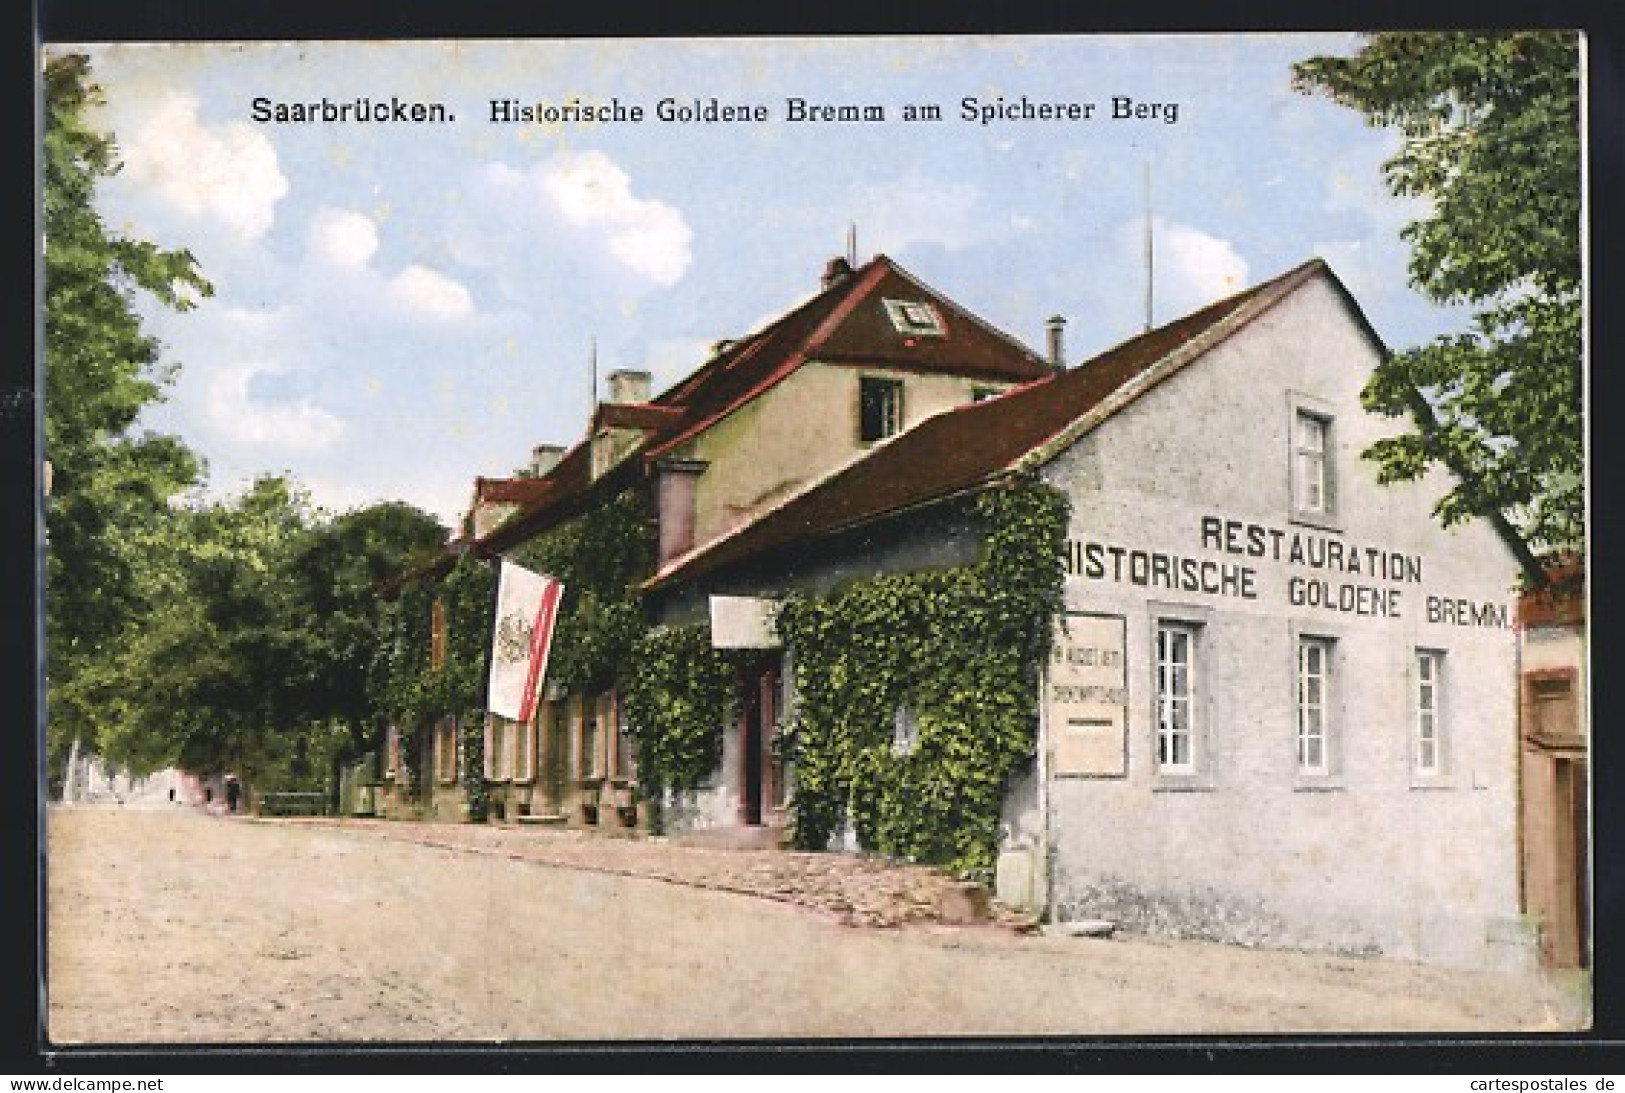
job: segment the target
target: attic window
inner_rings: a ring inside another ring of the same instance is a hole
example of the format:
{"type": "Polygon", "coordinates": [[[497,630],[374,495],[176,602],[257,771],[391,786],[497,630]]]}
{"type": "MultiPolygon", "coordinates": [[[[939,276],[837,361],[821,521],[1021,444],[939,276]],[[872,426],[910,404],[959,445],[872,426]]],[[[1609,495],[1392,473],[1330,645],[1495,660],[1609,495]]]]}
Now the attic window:
{"type": "Polygon", "coordinates": [[[932,305],[922,302],[885,299],[884,304],[892,323],[899,332],[906,335],[942,336],[944,332],[941,316],[932,305]]]}

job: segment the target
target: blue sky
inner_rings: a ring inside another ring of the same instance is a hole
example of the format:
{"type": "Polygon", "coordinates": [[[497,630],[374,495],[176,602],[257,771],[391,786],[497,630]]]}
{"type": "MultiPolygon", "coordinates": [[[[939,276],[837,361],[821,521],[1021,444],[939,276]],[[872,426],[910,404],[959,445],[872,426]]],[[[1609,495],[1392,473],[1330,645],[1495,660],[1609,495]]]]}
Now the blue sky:
{"type": "Polygon", "coordinates": [[[400,498],[452,521],[467,504],[472,477],[508,475],[537,443],[579,440],[588,408],[588,348],[596,338],[600,377],[620,366],[652,370],[657,391],[699,365],[715,340],[743,335],[808,296],[855,223],[860,260],[880,251],[1029,346],[1042,349],[1046,317],[1064,314],[1072,363],[1137,333],[1144,320],[1143,230],[1149,165],[1159,324],[1320,254],[1333,265],[1391,347],[1410,345],[1463,323],[1407,289],[1401,227],[1421,209],[1382,190],[1379,166],[1398,144],[1347,109],[1290,90],[1290,63],[1318,53],[1352,53],[1356,37],[1324,34],[609,41],[120,44],[89,49],[126,167],[99,198],[114,229],[194,253],[217,291],[185,315],[145,308],[179,379],[146,424],[182,436],[208,461],[210,494],[229,494],[260,473],[290,472],[329,510],[400,498]],[[258,124],[251,103],[394,97],[444,103],[457,120],[446,124],[258,124]],[[642,124],[490,124],[489,100],[513,97],[526,104],[619,101],[648,111],[642,124]],[[960,101],[1022,98],[1096,104],[1090,121],[965,122],[960,101]],[[661,98],[767,105],[764,123],[662,124],[653,115],[661,98]],[[791,123],[783,117],[788,96],[824,103],[880,103],[889,116],[883,124],[791,123]],[[1178,106],[1177,121],[1109,118],[1117,97],[1178,106]],[[902,122],[905,103],[940,104],[942,122],[902,122]]]}

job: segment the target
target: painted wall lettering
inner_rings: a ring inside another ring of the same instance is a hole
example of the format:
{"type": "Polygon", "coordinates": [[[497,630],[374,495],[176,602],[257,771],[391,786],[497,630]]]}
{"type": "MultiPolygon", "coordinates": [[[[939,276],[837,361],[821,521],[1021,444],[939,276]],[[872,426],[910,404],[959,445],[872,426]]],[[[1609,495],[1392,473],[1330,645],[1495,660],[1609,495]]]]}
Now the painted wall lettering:
{"type": "MultiPolygon", "coordinates": [[[[1285,598],[1287,606],[1378,619],[1404,619],[1407,606],[1416,611],[1416,600],[1400,586],[1421,584],[1425,560],[1420,554],[1354,541],[1335,534],[1284,528],[1214,515],[1203,515],[1196,529],[1200,550],[1230,557],[1213,558],[1144,549],[1080,537],[1066,540],[1065,569],[1068,576],[1169,591],[1249,600],[1285,598]],[[1258,559],[1264,570],[1230,558],[1258,559]],[[1277,573],[1270,562],[1301,571],[1277,573]]],[[[1425,596],[1424,620],[1429,624],[1507,630],[1512,624],[1508,604],[1432,594],[1425,596]]]]}
{"type": "Polygon", "coordinates": [[[1465,599],[1429,595],[1426,602],[1426,617],[1428,622],[1470,627],[1505,629],[1511,625],[1507,605],[1486,601],[1476,603],[1465,599]]]}
{"type": "Polygon", "coordinates": [[[1086,540],[1068,540],[1066,572],[1096,580],[1105,580],[1176,591],[1257,599],[1256,571],[1244,565],[1123,547],[1118,545],[1086,540]]]}
{"type": "Polygon", "coordinates": [[[1204,516],[1201,521],[1201,540],[1203,548],[1232,554],[1263,558],[1316,569],[1327,569],[1389,581],[1416,583],[1422,582],[1423,564],[1420,555],[1355,543],[1330,535],[1293,531],[1215,516],[1204,516]]]}

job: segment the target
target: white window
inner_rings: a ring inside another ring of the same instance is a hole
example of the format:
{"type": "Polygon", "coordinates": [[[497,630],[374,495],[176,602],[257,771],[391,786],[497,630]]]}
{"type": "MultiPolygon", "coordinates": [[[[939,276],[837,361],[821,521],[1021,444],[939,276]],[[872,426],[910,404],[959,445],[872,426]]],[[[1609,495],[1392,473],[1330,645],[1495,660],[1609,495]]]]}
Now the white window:
{"type": "Polygon", "coordinates": [[[513,781],[518,782],[530,782],[534,780],[535,774],[536,744],[537,737],[536,720],[534,716],[531,721],[524,723],[515,723],[516,738],[513,754],[513,781]]]}
{"type": "Polygon", "coordinates": [[[1155,640],[1156,761],[1158,770],[1163,773],[1186,774],[1195,772],[1197,737],[1195,719],[1195,660],[1197,645],[1195,628],[1185,624],[1161,622],[1157,626],[1155,640]]]}
{"type": "Polygon", "coordinates": [[[941,316],[931,304],[923,302],[886,299],[884,305],[895,328],[902,334],[911,335],[942,336],[944,331],[941,316]]]}
{"type": "Polygon", "coordinates": [[[443,719],[437,724],[435,732],[435,756],[436,776],[439,782],[449,784],[457,781],[457,740],[456,725],[454,719],[448,717],[443,719]]]}
{"type": "Polygon", "coordinates": [[[630,780],[634,775],[634,752],[635,742],[630,726],[626,721],[617,695],[611,695],[609,701],[614,739],[614,777],[621,780],[630,780]]]}
{"type": "Polygon", "coordinates": [[[859,439],[864,442],[873,442],[893,435],[901,430],[903,415],[903,384],[899,380],[875,377],[859,377],[859,439]]]}
{"type": "Polygon", "coordinates": [[[1414,763],[1417,774],[1436,775],[1444,772],[1444,747],[1442,714],[1443,654],[1433,650],[1417,650],[1415,657],[1414,734],[1414,763]]]}
{"type": "Polygon", "coordinates": [[[578,779],[585,781],[601,778],[601,746],[599,701],[595,698],[582,698],[578,705],[578,779]]]}
{"type": "Polygon", "coordinates": [[[1299,514],[1312,517],[1329,515],[1332,511],[1332,485],[1329,468],[1331,419],[1325,416],[1297,408],[1294,415],[1294,464],[1295,508],[1299,514]]]}
{"type": "Polygon", "coordinates": [[[485,780],[494,781],[498,776],[499,769],[497,759],[500,748],[501,733],[495,715],[488,714],[484,720],[483,736],[482,775],[485,780]]]}
{"type": "Polygon", "coordinates": [[[1331,732],[1332,642],[1326,638],[1300,638],[1297,649],[1297,769],[1301,775],[1324,776],[1331,772],[1331,732]]]}
{"type": "Polygon", "coordinates": [[[919,731],[917,722],[906,706],[899,706],[894,713],[894,729],[891,750],[894,756],[906,756],[912,754],[918,747],[919,731]]]}

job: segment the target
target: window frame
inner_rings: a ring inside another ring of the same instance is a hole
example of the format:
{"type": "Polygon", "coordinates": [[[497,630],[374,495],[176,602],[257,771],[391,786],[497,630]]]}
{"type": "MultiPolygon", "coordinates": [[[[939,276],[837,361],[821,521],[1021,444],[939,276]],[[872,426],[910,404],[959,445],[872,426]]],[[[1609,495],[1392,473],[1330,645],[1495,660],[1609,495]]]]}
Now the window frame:
{"type": "Polygon", "coordinates": [[[1212,789],[1214,772],[1211,732],[1212,689],[1208,684],[1213,609],[1203,605],[1152,602],[1149,606],[1148,653],[1145,662],[1150,676],[1141,708],[1147,711],[1149,763],[1158,790],[1212,789]],[[1161,635],[1166,631],[1185,635],[1188,662],[1185,671],[1188,761],[1180,765],[1163,763],[1164,705],[1161,635]]]}
{"type": "Polygon", "coordinates": [[[435,738],[435,776],[438,783],[444,785],[454,784],[457,780],[458,770],[457,754],[458,736],[455,717],[447,716],[437,721],[434,728],[435,738]]]}
{"type": "Polygon", "coordinates": [[[1290,521],[1333,530],[1340,530],[1339,480],[1336,457],[1338,441],[1337,417],[1330,404],[1300,393],[1289,392],[1287,434],[1290,497],[1288,507],[1290,521]],[[1309,457],[1313,457],[1313,465],[1318,471],[1320,502],[1318,508],[1305,504],[1309,475],[1309,457]],[[1319,430],[1319,450],[1304,446],[1302,425],[1313,421],[1319,430]]]}
{"type": "Polygon", "coordinates": [[[898,333],[906,337],[944,337],[947,331],[941,313],[931,302],[920,300],[906,300],[883,298],[883,303],[892,324],[898,333]]]}
{"type": "Polygon", "coordinates": [[[1319,629],[1293,632],[1292,648],[1293,770],[1299,789],[1337,789],[1343,786],[1343,755],[1344,751],[1341,680],[1343,673],[1340,655],[1341,643],[1339,636],[1319,629]],[[1305,764],[1305,652],[1317,648],[1323,656],[1320,674],[1319,719],[1320,763],[1314,766],[1305,764]]]}
{"type": "MultiPolygon", "coordinates": [[[[525,722],[514,722],[510,774],[511,781],[517,784],[529,784],[535,782],[536,772],[536,715],[534,711],[531,719],[525,722]]],[[[541,704],[537,703],[535,708],[540,709],[541,704]]]]}
{"type": "Polygon", "coordinates": [[[903,432],[905,409],[904,381],[898,377],[874,375],[859,375],[858,380],[857,407],[857,436],[860,444],[875,444],[903,432]],[[887,401],[877,409],[881,419],[876,424],[879,431],[873,436],[869,435],[868,391],[889,391],[887,401]]]}

